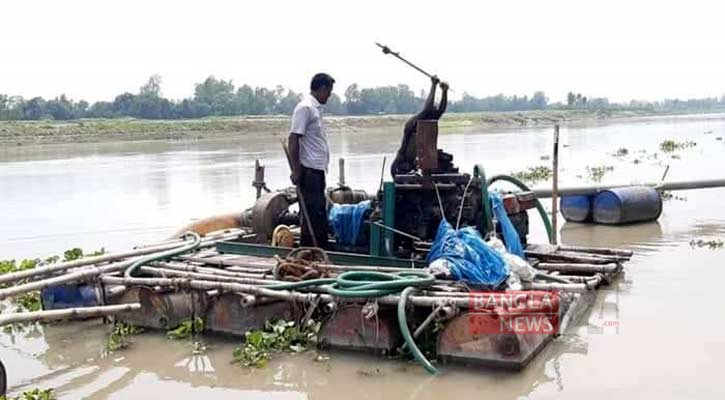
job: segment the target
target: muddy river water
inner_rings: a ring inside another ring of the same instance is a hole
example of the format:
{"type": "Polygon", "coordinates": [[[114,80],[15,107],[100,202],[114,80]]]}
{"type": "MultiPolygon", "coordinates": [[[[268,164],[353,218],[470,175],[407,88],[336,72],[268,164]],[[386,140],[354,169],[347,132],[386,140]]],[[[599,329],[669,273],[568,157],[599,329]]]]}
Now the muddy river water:
{"type": "MultiPolygon", "coordinates": [[[[433,378],[413,363],[334,351],[327,362],[315,362],[313,353],[277,356],[265,369],[248,370],[229,363],[236,339],[204,337],[208,350],[193,356],[190,343],[169,341],[161,332],[139,335],[128,349],[108,355],[102,354],[110,327],[97,321],[38,326],[19,332],[0,334],[0,357],[7,367],[12,393],[36,387],[52,387],[62,399],[216,399],[239,398],[307,399],[572,398],[723,398],[725,387],[720,380],[725,356],[725,295],[725,249],[691,247],[691,240],[725,239],[725,188],[675,192],[658,222],[616,228],[566,223],[559,228],[562,241],[569,244],[619,247],[636,251],[623,276],[601,292],[591,311],[574,329],[551,343],[523,372],[513,373],[447,365],[433,378]]],[[[267,168],[267,183],[273,189],[288,184],[288,171],[277,137],[251,135],[237,140],[66,145],[0,148],[0,259],[54,255],[70,247],[117,250],[162,238],[192,219],[245,208],[254,200],[253,163],[258,157],[267,168]]],[[[574,124],[561,128],[561,186],[588,183],[587,167],[612,167],[601,183],[658,182],[669,164],[668,180],[725,178],[725,115],[702,115],[574,124]],[[659,143],[666,139],[697,144],[667,155],[659,150],[659,143]],[[625,147],[629,154],[617,158],[613,153],[625,147]]],[[[454,161],[464,172],[481,162],[488,174],[507,173],[550,162],[541,158],[551,152],[552,134],[548,127],[441,134],[439,146],[454,154],[454,161]]],[[[399,131],[331,134],[332,157],[345,156],[347,163],[346,180],[356,188],[374,190],[379,183],[382,158],[391,157],[399,141],[399,131]]],[[[532,241],[544,241],[545,235],[537,216],[532,214],[532,241]]],[[[332,163],[328,184],[338,181],[337,163],[332,163]]]]}

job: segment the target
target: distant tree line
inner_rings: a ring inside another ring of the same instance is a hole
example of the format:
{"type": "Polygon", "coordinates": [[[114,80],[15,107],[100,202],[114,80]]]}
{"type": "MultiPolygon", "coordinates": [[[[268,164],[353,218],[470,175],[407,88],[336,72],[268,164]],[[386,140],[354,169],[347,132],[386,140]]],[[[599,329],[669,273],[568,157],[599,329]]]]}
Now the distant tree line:
{"type": "MultiPolygon", "coordinates": [[[[40,120],[44,119],[69,120],[84,118],[103,118],[132,117],[146,119],[181,119],[219,116],[290,114],[303,95],[280,86],[274,88],[254,87],[246,84],[236,87],[231,80],[225,80],[210,76],[194,86],[194,96],[180,100],[168,99],[162,96],[160,75],[152,75],[136,94],[127,92],[119,95],[112,101],[99,101],[92,104],[84,100],[75,101],[63,95],[47,100],[40,97],[25,99],[19,96],[0,95],[0,120],[40,120]]],[[[548,108],[585,109],[632,108],[659,110],[705,110],[725,107],[725,97],[687,100],[668,99],[660,102],[649,102],[633,101],[627,104],[610,104],[607,98],[590,98],[569,91],[566,104],[550,103],[544,92],[538,91],[531,96],[507,96],[502,94],[479,98],[464,92],[459,100],[449,102],[448,112],[509,111],[542,110],[548,108]]],[[[420,109],[427,94],[422,92],[418,95],[407,85],[361,88],[355,83],[344,89],[344,101],[338,94],[333,94],[326,107],[328,114],[341,115],[410,114],[420,109]]]]}

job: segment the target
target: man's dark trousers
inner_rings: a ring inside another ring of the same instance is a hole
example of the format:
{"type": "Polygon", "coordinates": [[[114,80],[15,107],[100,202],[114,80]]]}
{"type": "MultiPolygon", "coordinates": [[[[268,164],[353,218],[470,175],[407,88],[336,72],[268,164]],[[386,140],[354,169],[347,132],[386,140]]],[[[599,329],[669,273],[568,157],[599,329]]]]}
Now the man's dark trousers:
{"type": "MultiPolygon", "coordinates": [[[[326,188],[325,171],[314,169],[301,166],[301,174],[299,186],[301,192],[304,197],[306,207],[315,235],[318,247],[325,248],[327,243],[328,228],[326,198],[325,193],[326,188]]],[[[310,232],[300,209],[300,218],[302,225],[301,245],[308,247],[314,246],[310,232]]]]}

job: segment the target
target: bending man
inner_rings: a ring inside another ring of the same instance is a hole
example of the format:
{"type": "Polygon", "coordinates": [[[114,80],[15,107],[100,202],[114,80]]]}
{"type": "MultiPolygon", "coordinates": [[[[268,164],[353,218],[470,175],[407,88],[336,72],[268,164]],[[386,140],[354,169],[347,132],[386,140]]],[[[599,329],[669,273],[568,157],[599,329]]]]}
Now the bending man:
{"type": "Polygon", "coordinates": [[[422,111],[410,118],[405,124],[402,141],[391,168],[391,175],[394,177],[399,174],[405,174],[416,169],[416,142],[415,138],[417,127],[418,120],[438,120],[445,112],[447,105],[447,100],[448,84],[445,82],[440,82],[442,94],[439,106],[435,107],[435,95],[436,87],[439,83],[439,79],[434,75],[431,79],[431,88],[422,111]]]}

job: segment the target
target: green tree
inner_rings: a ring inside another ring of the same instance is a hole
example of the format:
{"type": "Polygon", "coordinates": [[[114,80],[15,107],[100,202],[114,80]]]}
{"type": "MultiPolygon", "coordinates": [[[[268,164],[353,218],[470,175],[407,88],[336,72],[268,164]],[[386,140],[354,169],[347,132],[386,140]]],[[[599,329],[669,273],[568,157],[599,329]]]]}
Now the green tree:
{"type": "Polygon", "coordinates": [[[210,107],[212,115],[234,115],[238,108],[236,105],[234,93],[235,88],[231,80],[227,81],[217,79],[213,76],[209,76],[204,82],[200,83],[195,86],[194,100],[200,103],[206,104],[210,107]]]}
{"type": "Polygon", "coordinates": [[[161,97],[161,85],[162,79],[160,75],[154,73],[148,80],[145,84],[140,87],[139,91],[139,95],[144,96],[157,97],[161,97]]]}

